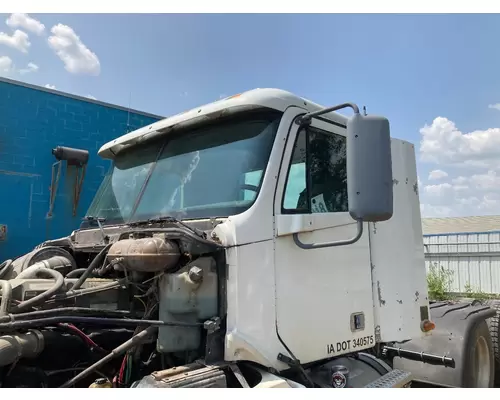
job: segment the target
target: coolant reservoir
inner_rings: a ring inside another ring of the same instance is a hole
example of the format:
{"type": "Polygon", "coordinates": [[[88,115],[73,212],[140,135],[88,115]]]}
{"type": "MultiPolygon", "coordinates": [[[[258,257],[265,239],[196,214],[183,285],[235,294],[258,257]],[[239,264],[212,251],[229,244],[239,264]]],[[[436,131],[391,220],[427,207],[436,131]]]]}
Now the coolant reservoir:
{"type": "MultiPolygon", "coordinates": [[[[203,322],[217,315],[218,299],[218,280],[215,260],[210,257],[202,257],[190,263],[175,273],[165,274],[160,278],[159,285],[160,296],[159,313],[159,319],[168,322],[181,322],[190,323],[203,322]]],[[[161,326],[159,329],[157,347],[158,351],[166,353],[171,352],[198,350],[200,344],[202,327],[189,327],[161,326]]]]}

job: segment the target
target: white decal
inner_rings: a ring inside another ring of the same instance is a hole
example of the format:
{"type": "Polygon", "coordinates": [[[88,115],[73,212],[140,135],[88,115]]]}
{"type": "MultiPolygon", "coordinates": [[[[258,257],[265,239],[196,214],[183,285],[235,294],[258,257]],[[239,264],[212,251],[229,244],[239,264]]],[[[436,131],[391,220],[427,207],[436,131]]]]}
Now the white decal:
{"type": "Polygon", "coordinates": [[[319,194],[311,199],[311,211],[314,213],[324,213],[328,212],[326,204],[324,200],[324,198],[323,194],[319,194]]]}

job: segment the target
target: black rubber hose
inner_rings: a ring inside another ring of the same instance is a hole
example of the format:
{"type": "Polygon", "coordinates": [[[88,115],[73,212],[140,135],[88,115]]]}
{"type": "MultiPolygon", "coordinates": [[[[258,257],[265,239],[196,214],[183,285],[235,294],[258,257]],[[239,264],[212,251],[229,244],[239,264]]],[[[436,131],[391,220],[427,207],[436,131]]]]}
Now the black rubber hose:
{"type": "Polygon", "coordinates": [[[27,329],[39,327],[55,325],[61,323],[85,324],[105,326],[120,326],[124,327],[131,326],[167,326],[190,327],[200,327],[204,325],[203,323],[191,323],[163,321],[155,320],[132,319],[108,318],[77,316],[56,316],[52,317],[29,320],[6,322],[0,324],[0,331],[5,330],[27,329]]]}
{"type": "Polygon", "coordinates": [[[79,289],[91,273],[104,259],[107,254],[108,251],[112,244],[108,244],[99,252],[86,269],[84,273],[82,274],[70,291],[71,291],[79,289]]]}
{"type": "Polygon", "coordinates": [[[64,279],[61,273],[57,272],[59,271],[43,268],[42,268],[37,271],[37,274],[41,272],[51,276],[55,279],[55,283],[51,288],[40,294],[28,300],[23,301],[13,308],[11,312],[18,312],[28,308],[30,308],[48,299],[54,295],[58,291],[63,287],[64,283],[64,279]]]}
{"type": "Polygon", "coordinates": [[[119,356],[123,354],[128,350],[139,344],[144,342],[150,339],[151,335],[155,333],[158,327],[152,327],[152,326],[137,334],[127,341],[117,347],[109,354],[90,366],[70,380],[63,384],[60,388],[67,388],[73,386],[77,382],[86,377],[93,372],[110,361],[114,358],[119,356]]]}
{"type": "Polygon", "coordinates": [[[117,310],[99,309],[80,307],[62,307],[64,308],[49,309],[8,315],[0,317],[0,324],[6,322],[27,320],[55,316],[75,316],[75,314],[83,314],[88,316],[111,317],[130,317],[135,315],[127,310],[117,310]]]}
{"type": "Polygon", "coordinates": [[[81,276],[86,270],[86,268],[80,268],[69,272],[66,276],[66,278],[75,278],[81,276]]]}

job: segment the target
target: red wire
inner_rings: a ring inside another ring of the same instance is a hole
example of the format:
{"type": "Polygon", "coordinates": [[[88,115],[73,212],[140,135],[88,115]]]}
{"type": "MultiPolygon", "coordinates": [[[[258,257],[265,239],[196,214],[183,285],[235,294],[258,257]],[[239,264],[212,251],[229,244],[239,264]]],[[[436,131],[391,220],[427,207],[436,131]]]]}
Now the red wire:
{"type": "Polygon", "coordinates": [[[125,369],[125,368],[127,361],[127,354],[126,354],[123,359],[122,362],[119,372],[119,376],[118,380],[119,384],[122,384],[123,382],[123,377],[125,369]]]}
{"type": "Polygon", "coordinates": [[[76,334],[82,338],[89,346],[96,348],[102,351],[106,351],[105,350],[101,348],[98,344],[94,342],[91,338],[78,328],[72,324],[65,324],[65,326],[71,330],[76,334]]]}

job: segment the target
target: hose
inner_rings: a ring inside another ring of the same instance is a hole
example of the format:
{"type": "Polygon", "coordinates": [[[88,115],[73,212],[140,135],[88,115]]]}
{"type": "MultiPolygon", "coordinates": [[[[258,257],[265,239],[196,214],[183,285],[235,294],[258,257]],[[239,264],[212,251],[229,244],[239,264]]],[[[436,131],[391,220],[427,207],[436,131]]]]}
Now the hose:
{"type": "Polygon", "coordinates": [[[61,315],[75,316],[75,314],[85,314],[89,316],[114,317],[128,317],[133,316],[130,311],[124,310],[117,310],[99,309],[80,307],[66,307],[62,308],[59,308],[43,310],[0,316],[0,324],[6,322],[25,320],[61,315]]]}
{"type": "MultiPolygon", "coordinates": [[[[23,262],[23,265],[27,264],[25,270],[35,266],[40,267],[44,267],[48,269],[53,269],[57,270],[61,268],[75,268],[74,261],[66,256],[57,255],[41,260],[37,261],[30,265],[29,264],[35,257],[40,257],[40,252],[33,254],[28,259],[23,262]]],[[[70,258],[72,256],[68,254],[70,258]]],[[[16,277],[19,278],[19,275],[16,277]]]]}
{"type": "Polygon", "coordinates": [[[61,388],[67,388],[73,386],[77,382],[86,377],[102,366],[110,361],[114,358],[119,356],[124,353],[131,348],[150,339],[150,336],[156,332],[157,327],[149,327],[136,335],[113,350],[109,354],[90,366],[80,373],[62,385],[61,388]]]}
{"type": "Polygon", "coordinates": [[[175,322],[154,320],[136,319],[105,318],[97,317],[72,316],[56,316],[52,317],[42,318],[30,320],[14,321],[10,322],[0,323],[0,330],[8,330],[27,329],[31,328],[55,325],[61,323],[85,324],[111,326],[120,326],[124,327],[131,326],[163,326],[186,327],[201,327],[205,324],[203,322],[197,323],[175,322]]]}
{"type": "Polygon", "coordinates": [[[26,333],[0,336],[0,367],[12,364],[21,358],[35,358],[44,348],[45,342],[44,337],[40,331],[31,331],[26,333]]]}
{"type": "Polygon", "coordinates": [[[86,269],[85,271],[80,277],[72,288],[71,291],[73,291],[79,289],[91,273],[104,259],[108,251],[112,244],[108,244],[99,252],[86,269]]]}
{"type": "MultiPolygon", "coordinates": [[[[18,312],[25,309],[30,308],[48,299],[54,295],[58,291],[63,287],[64,283],[64,279],[61,273],[57,271],[49,269],[43,268],[32,269],[32,273],[37,275],[42,272],[46,274],[50,275],[55,279],[55,283],[51,288],[40,294],[28,300],[23,301],[14,307],[13,312],[18,312]]],[[[28,268],[19,275],[28,275],[28,271],[33,267],[28,268]]]]}
{"type": "Polygon", "coordinates": [[[2,297],[1,296],[0,309],[0,317],[4,316],[8,314],[10,304],[12,297],[12,287],[9,281],[4,280],[0,280],[0,286],[2,297]]]}
{"type": "Polygon", "coordinates": [[[0,264],[0,279],[1,279],[6,275],[9,270],[9,268],[11,265],[13,261],[14,260],[8,259],[0,264]]]}
{"type": "Polygon", "coordinates": [[[37,262],[30,266],[25,269],[16,276],[15,279],[29,279],[37,277],[40,271],[44,272],[48,270],[52,271],[54,270],[49,264],[46,259],[43,261],[37,262]]]}
{"type": "Polygon", "coordinates": [[[64,300],[85,295],[92,294],[117,288],[121,286],[125,283],[125,278],[120,280],[112,281],[112,282],[98,286],[83,289],[73,290],[69,290],[68,292],[55,295],[51,301],[64,300]]]}
{"type": "Polygon", "coordinates": [[[79,276],[85,272],[86,270],[86,268],[78,268],[80,269],[76,269],[70,272],[66,275],[66,278],[75,278],[79,276]]]}

